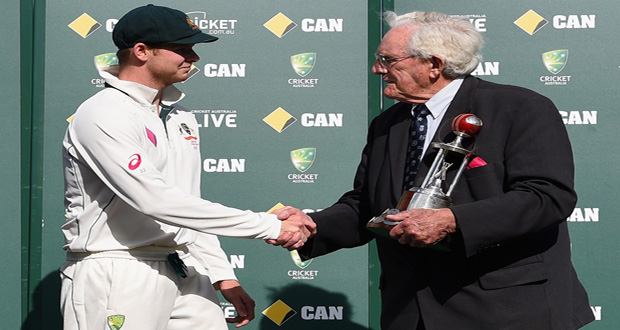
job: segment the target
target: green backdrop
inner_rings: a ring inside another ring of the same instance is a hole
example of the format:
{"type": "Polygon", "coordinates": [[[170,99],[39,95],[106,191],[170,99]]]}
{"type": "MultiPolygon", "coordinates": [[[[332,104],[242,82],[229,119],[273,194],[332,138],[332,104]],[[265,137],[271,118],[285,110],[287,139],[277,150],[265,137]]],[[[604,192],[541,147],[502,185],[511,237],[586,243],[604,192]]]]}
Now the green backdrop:
{"type": "MultiPolygon", "coordinates": [[[[587,329],[615,329],[620,322],[618,295],[620,283],[614,276],[619,270],[616,250],[619,227],[614,220],[619,210],[615,200],[618,183],[614,161],[619,150],[612,135],[619,119],[615,109],[619,97],[615,83],[620,64],[615,58],[620,4],[592,0],[586,5],[576,1],[470,1],[465,5],[451,1],[316,1],[312,2],[228,0],[188,0],[181,3],[162,3],[184,11],[204,30],[221,38],[216,43],[195,46],[200,58],[193,76],[178,87],[188,95],[182,104],[197,114],[203,139],[203,193],[206,198],[235,207],[263,211],[279,205],[293,205],[306,210],[318,210],[328,206],[349,189],[364,141],[368,121],[394,101],[381,98],[381,80],[368,72],[383,29],[379,13],[386,8],[401,13],[413,10],[439,11],[468,17],[485,36],[484,61],[474,74],[491,81],[520,85],[535,90],[551,98],[561,111],[572,140],[577,170],[576,181],[580,199],[570,221],[575,266],[589,293],[596,319],[587,329]],[[295,167],[303,151],[312,151],[313,157],[301,159],[310,167],[295,167]]],[[[3,272],[0,280],[2,329],[62,329],[58,307],[58,269],[64,258],[60,228],[63,218],[61,143],[67,119],[82,101],[102,88],[93,60],[94,56],[115,51],[110,34],[116,19],[129,10],[148,2],[111,0],[105,2],[67,0],[59,1],[10,1],[0,14],[7,30],[1,37],[2,91],[6,108],[0,131],[3,139],[2,206],[4,252],[0,262],[3,272]]],[[[378,329],[377,263],[373,245],[341,252],[302,263],[286,250],[251,240],[225,239],[221,240],[242,283],[257,302],[257,318],[246,329],[337,329],[378,329]],[[281,311],[294,311],[289,319],[279,320],[281,311]]],[[[221,304],[228,314],[233,307],[221,304]]]]}

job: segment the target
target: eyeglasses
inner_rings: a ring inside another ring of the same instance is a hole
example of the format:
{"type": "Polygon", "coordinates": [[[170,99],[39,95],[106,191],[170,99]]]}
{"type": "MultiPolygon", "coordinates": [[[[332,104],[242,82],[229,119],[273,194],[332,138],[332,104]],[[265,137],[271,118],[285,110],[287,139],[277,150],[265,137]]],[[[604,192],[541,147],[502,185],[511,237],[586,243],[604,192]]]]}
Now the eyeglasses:
{"type": "Polygon", "coordinates": [[[414,57],[414,55],[410,55],[401,57],[391,57],[381,54],[379,54],[375,53],[375,57],[377,61],[378,60],[382,67],[387,68],[392,64],[396,63],[403,60],[413,57],[414,57]]]}

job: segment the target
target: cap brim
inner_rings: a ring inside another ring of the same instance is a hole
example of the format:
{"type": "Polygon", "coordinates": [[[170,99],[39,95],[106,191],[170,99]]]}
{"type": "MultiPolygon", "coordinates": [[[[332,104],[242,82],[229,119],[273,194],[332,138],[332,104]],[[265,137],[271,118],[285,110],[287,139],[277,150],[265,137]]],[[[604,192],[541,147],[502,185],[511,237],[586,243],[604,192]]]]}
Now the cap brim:
{"type": "Polygon", "coordinates": [[[214,36],[204,33],[201,32],[188,37],[167,43],[178,44],[187,44],[206,43],[213,42],[217,40],[218,40],[218,38],[214,36]]]}

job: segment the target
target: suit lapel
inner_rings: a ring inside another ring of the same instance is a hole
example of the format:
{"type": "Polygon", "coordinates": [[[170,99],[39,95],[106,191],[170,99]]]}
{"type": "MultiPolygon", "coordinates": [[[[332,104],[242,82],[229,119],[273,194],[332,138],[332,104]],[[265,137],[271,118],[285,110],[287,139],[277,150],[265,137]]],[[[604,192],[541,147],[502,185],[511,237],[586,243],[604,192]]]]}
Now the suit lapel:
{"type": "Polygon", "coordinates": [[[402,103],[401,105],[401,109],[398,110],[399,116],[397,123],[392,126],[391,125],[388,143],[388,154],[389,160],[393,194],[392,202],[396,203],[401,197],[404,177],[404,173],[409,137],[410,128],[412,120],[411,110],[412,104],[402,103]]]}

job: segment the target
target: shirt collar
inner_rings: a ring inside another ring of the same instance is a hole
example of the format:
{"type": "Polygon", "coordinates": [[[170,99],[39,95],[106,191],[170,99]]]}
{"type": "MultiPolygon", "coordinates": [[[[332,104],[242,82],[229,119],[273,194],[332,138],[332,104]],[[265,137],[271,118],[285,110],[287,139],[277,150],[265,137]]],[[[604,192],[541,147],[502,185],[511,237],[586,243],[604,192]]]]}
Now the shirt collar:
{"type": "Polygon", "coordinates": [[[451,102],[458,91],[464,80],[464,76],[460,76],[452,81],[429,99],[425,104],[429,110],[433,118],[438,118],[442,113],[446,111],[451,102]]]}
{"type": "MultiPolygon", "coordinates": [[[[118,79],[118,64],[100,69],[99,73],[105,80],[105,82],[125,93],[141,105],[152,105],[159,91],[136,82],[127,81],[118,79]]],[[[173,105],[185,97],[185,94],[179,90],[174,86],[172,85],[165,88],[162,94],[161,103],[168,106],[173,105]]]]}

